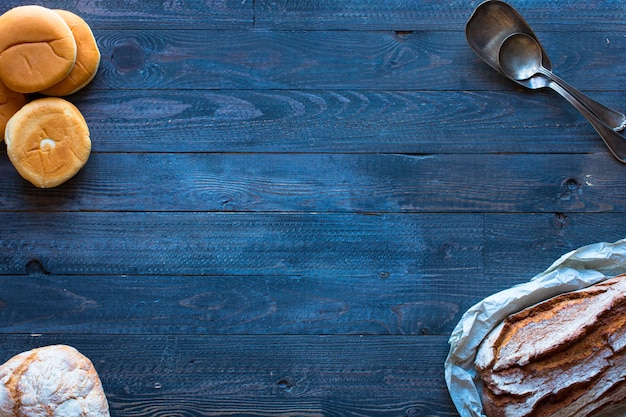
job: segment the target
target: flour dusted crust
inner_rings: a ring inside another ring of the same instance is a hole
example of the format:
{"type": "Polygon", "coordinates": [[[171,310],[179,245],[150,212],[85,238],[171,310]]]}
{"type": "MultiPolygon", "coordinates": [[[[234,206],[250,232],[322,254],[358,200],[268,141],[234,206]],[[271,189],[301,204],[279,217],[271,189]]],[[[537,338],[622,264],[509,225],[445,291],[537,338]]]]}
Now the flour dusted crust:
{"type": "Polygon", "coordinates": [[[72,347],[64,345],[53,345],[18,354],[0,366],[0,417],[109,417],[107,401],[99,378],[91,361],[72,347]]]}
{"type": "Polygon", "coordinates": [[[476,367],[481,380],[484,412],[489,417],[524,417],[541,416],[564,417],[588,417],[601,415],[607,411],[623,407],[626,396],[626,275],[621,275],[584,289],[563,294],[528,308],[507,318],[487,336],[479,348],[476,359],[476,367]]]}

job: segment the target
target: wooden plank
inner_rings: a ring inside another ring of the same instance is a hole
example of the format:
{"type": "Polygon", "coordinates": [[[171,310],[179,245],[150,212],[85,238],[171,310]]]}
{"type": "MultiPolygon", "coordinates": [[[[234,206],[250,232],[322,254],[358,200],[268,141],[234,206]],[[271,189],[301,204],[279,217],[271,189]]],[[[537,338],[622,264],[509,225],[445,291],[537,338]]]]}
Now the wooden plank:
{"type": "MultiPolygon", "coordinates": [[[[373,0],[345,0],[341,1],[327,0],[262,0],[256,2],[256,26],[275,29],[318,30],[344,29],[353,30],[391,29],[402,30],[462,30],[474,9],[481,2],[475,1],[471,2],[456,0],[443,3],[437,0],[407,0],[388,2],[373,0]]],[[[616,0],[591,3],[571,2],[558,2],[547,0],[511,0],[510,4],[519,10],[536,30],[556,30],[561,31],[621,28],[626,20],[626,3],[622,0],[616,0]]]]}
{"type": "MultiPolygon", "coordinates": [[[[375,216],[341,215],[275,215],[180,213],[2,213],[0,264],[2,275],[37,273],[44,274],[42,285],[47,285],[45,275],[187,275],[284,277],[283,281],[296,286],[290,279],[303,278],[310,284],[333,277],[347,280],[362,279],[383,286],[414,279],[414,285],[431,284],[433,277],[467,274],[468,278],[482,271],[490,276],[502,277],[502,288],[490,287],[484,291],[492,292],[529,279],[546,268],[563,254],[584,245],[604,241],[615,241],[626,235],[622,213],[574,214],[487,214],[483,231],[483,215],[397,215],[375,216]]],[[[258,277],[249,293],[266,294],[268,289],[258,277]]],[[[79,297],[69,302],[71,306],[83,299],[79,297]]]]}
{"type": "MultiPolygon", "coordinates": [[[[198,90],[179,91],[161,90],[86,90],[69,98],[78,106],[88,122],[93,142],[92,151],[97,152],[231,152],[414,153],[584,153],[605,151],[604,145],[594,130],[580,114],[555,93],[521,91],[510,84],[510,90],[501,92],[427,91],[371,91],[223,90],[218,91],[198,90]]],[[[613,108],[626,108],[623,93],[591,92],[591,97],[613,108]]],[[[509,82],[494,78],[494,84],[509,82]]]]}
{"type": "MultiPolygon", "coordinates": [[[[435,30],[448,31],[462,31],[469,17],[479,2],[468,2],[457,0],[442,3],[437,0],[400,0],[392,2],[384,2],[373,0],[297,0],[255,0],[163,1],[146,0],[139,2],[131,2],[120,0],[98,1],[45,0],[31,0],[28,4],[39,4],[47,7],[70,10],[84,17],[93,28],[100,29],[202,29],[226,30],[236,28],[250,28],[280,30],[382,30],[415,31],[435,30]]],[[[509,3],[517,8],[531,24],[535,30],[550,31],[621,30],[626,20],[626,8],[624,0],[611,0],[595,3],[514,0],[509,3]]],[[[4,0],[0,12],[25,4],[18,0],[4,0]]]]}
{"type": "Polygon", "coordinates": [[[461,267],[441,272],[409,271],[392,275],[382,272],[377,276],[356,277],[334,274],[319,276],[313,271],[297,276],[178,276],[174,275],[134,276],[73,275],[59,276],[43,273],[31,262],[29,276],[15,275],[0,276],[0,330],[5,333],[126,334],[222,334],[227,335],[302,334],[448,335],[463,314],[471,305],[499,289],[499,280],[461,267]]]}
{"type": "Polygon", "coordinates": [[[322,214],[174,213],[99,212],[0,212],[0,274],[23,274],[37,265],[45,272],[58,275],[117,274],[164,275],[279,275],[393,277],[397,274],[421,274],[463,269],[471,272],[482,268],[482,215],[386,215],[322,214]]]}
{"type": "Polygon", "coordinates": [[[60,187],[49,190],[38,189],[22,179],[4,155],[5,163],[0,165],[0,206],[3,210],[88,211],[161,211],[272,212],[363,212],[368,213],[481,212],[581,212],[626,211],[626,185],[623,179],[623,165],[607,152],[599,154],[579,155],[477,155],[314,154],[93,154],[87,164],[77,176],[60,187]]]}
{"type": "MultiPolygon", "coordinates": [[[[614,242],[626,236],[625,214],[621,213],[605,213],[597,215],[564,213],[555,213],[551,214],[531,214],[522,216],[494,215],[485,215],[485,273],[497,272],[510,276],[519,275],[519,282],[523,282],[542,272],[561,256],[580,247],[600,242],[614,242]]],[[[502,282],[503,288],[514,282],[502,282]]]]}
{"type": "Polygon", "coordinates": [[[407,337],[341,336],[121,336],[73,335],[57,334],[34,337],[26,335],[0,335],[1,361],[34,347],[59,343],[72,345],[92,360],[100,376],[109,401],[112,417],[155,415],[187,415],[282,416],[287,415],[310,416],[347,416],[366,415],[387,416],[408,415],[457,416],[444,382],[442,368],[448,350],[447,337],[425,336],[407,337]]]}
{"type": "MultiPolygon", "coordinates": [[[[105,29],[123,30],[129,28],[142,30],[149,29],[194,29],[201,28],[213,30],[230,30],[240,28],[251,28],[254,21],[253,0],[216,0],[194,1],[164,1],[146,0],[138,1],[116,0],[99,1],[89,0],[85,1],[65,0],[30,0],[27,4],[36,4],[55,9],[63,9],[71,11],[82,17],[94,30],[105,29]]],[[[24,0],[3,0],[0,13],[11,8],[24,5],[24,0]]]]}
{"type": "MultiPolygon", "coordinates": [[[[441,253],[431,256],[431,263],[411,270],[380,271],[366,276],[351,276],[338,262],[336,272],[329,266],[322,272],[312,268],[296,276],[261,275],[257,276],[91,276],[54,276],[44,270],[53,260],[43,265],[30,258],[21,271],[30,273],[30,277],[4,276],[0,281],[0,327],[10,332],[53,332],[140,333],[283,334],[340,333],[377,334],[446,334],[451,331],[463,312],[477,301],[493,293],[528,280],[545,269],[563,254],[587,244],[620,239],[626,234],[622,213],[605,213],[596,215],[486,215],[484,253],[478,243],[461,247],[458,242],[477,238],[481,232],[462,231],[437,247],[416,250],[415,257],[426,257],[430,251],[441,253]],[[483,256],[485,267],[483,275],[478,256],[483,256]],[[611,233],[606,232],[606,224],[611,224],[611,233]]],[[[228,270],[254,269],[249,257],[239,257],[228,270]]],[[[170,269],[188,267],[186,260],[180,261],[179,252],[171,250],[170,269]]],[[[116,248],[106,248],[100,256],[120,258],[116,248]]],[[[387,260],[403,255],[385,252],[387,260]]],[[[68,255],[58,248],[56,256],[62,259],[68,255]]],[[[286,243],[267,243],[267,250],[286,243]]],[[[41,244],[24,234],[33,247],[41,244]]],[[[345,262],[373,262],[361,258],[345,262]]],[[[338,250],[339,245],[329,246],[330,250],[338,250]]],[[[399,262],[406,262],[411,256],[406,256],[399,262]]],[[[153,233],[163,233],[156,226],[153,233]]],[[[348,252],[344,257],[357,256],[348,252]]]]}
{"type": "Polygon", "coordinates": [[[444,4],[430,0],[425,1],[409,0],[405,1],[383,2],[373,0],[317,1],[304,0],[292,1],[280,0],[276,1],[266,0],[256,2],[256,27],[264,27],[283,30],[343,30],[386,30],[393,29],[401,31],[420,30],[457,30],[464,25],[474,8],[472,3],[457,1],[451,1],[444,4]]]}
{"type": "MultiPolygon", "coordinates": [[[[438,90],[511,90],[511,85],[502,82],[502,78],[476,56],[468,45],[463,32],[417,32],[412,36],[399,38],[394,31],[369,32],[339,31],[270,31],[102,30],[95,33],[102,55],[100,69],[91,86],[96,89],[238,89],[367,90],[438,90]]],[[[619,70],[626,59],[626,39],[624,32],[602,31],[598,32],[545,32],[540,35],[558,74],[581,90],[610,91],[624,91],[626,84],[626,72],[619,70]]]]}

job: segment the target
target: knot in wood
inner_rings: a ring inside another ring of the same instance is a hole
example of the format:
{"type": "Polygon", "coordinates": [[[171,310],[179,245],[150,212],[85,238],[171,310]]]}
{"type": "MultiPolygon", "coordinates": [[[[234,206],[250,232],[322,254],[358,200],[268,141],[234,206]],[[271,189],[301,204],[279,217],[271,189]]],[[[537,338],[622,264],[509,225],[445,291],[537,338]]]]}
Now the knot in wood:
{"type": "Polygon", "coordinates": [[[115,47],[111,56],[111,60],[118,71],[127,73],[136,71],[143,66],[145,59],[145,55],[142,49],[136,43],[127,43],[115,47]]]}
{"type": "Polygon", "coordinates": [[[32,275],[49,275],[50,273],[44,266],[42,262],[38,259],[37,258],[33,258],[29,260],[28,260],[25,267],[27,274],[32,275]]]}

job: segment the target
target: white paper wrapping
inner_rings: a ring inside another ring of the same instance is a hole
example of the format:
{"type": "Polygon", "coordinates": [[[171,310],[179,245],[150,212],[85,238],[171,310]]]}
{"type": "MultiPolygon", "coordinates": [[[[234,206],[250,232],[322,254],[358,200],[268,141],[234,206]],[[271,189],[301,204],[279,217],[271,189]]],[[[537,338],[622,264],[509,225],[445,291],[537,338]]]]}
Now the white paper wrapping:
{"type": "Polygon", "coordinates": [[[449,340],[450,350],[444,366],[446,382],[452,399],[461,417],[483,417],[480,395],[480,388],[476,384],[474,378],[476,374],[474,366],[475,355],[482,340],[493,328],[509,315],[558,294],[583,288],[619,274],[626,273],[626,238],[614,243],[603,242],[586,246],[573,251],[562,256],[545,271],[535,276],[527,283],[521,284],[495,294],[486,298],[466,311],[453,331],[449,340]]]}

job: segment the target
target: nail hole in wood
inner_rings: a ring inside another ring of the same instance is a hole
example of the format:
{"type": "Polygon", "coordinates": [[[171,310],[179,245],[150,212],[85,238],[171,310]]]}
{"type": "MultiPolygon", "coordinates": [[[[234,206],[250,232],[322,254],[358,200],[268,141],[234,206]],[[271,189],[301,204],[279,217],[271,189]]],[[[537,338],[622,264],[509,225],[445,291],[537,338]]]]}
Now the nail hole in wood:
{"type": "Polygon", "coordinates": [[[563,182],[563,186],[567,188],[570,191],[575,191],[579,189],[580,188],[580,184],[576,179],[572,178],[568,178],[563,182]]]}
{"type": "Polygon", "coordinates": [[[557,229],[561,230],[566,228],[570,226],[571,221],[569,217],[566,214],[562,213],[555,213],[554,217],[553,218],[553,224],[557,229]]]}
{"type": "Polygon", "coordinates": [[[399,40],[405,40],[409,38],[413,35],[414,32],[412,31],[408,31],[404,30],[406,31],[395,31],[395,37],[399,40]]]}
{"type": "Polygon", "coordinates": [[[279,388],[280,389],[285,392],[291,392],[293,388],[293,386],[289,380],[285,379],[281,379],[277,384],[279,388]]]}

